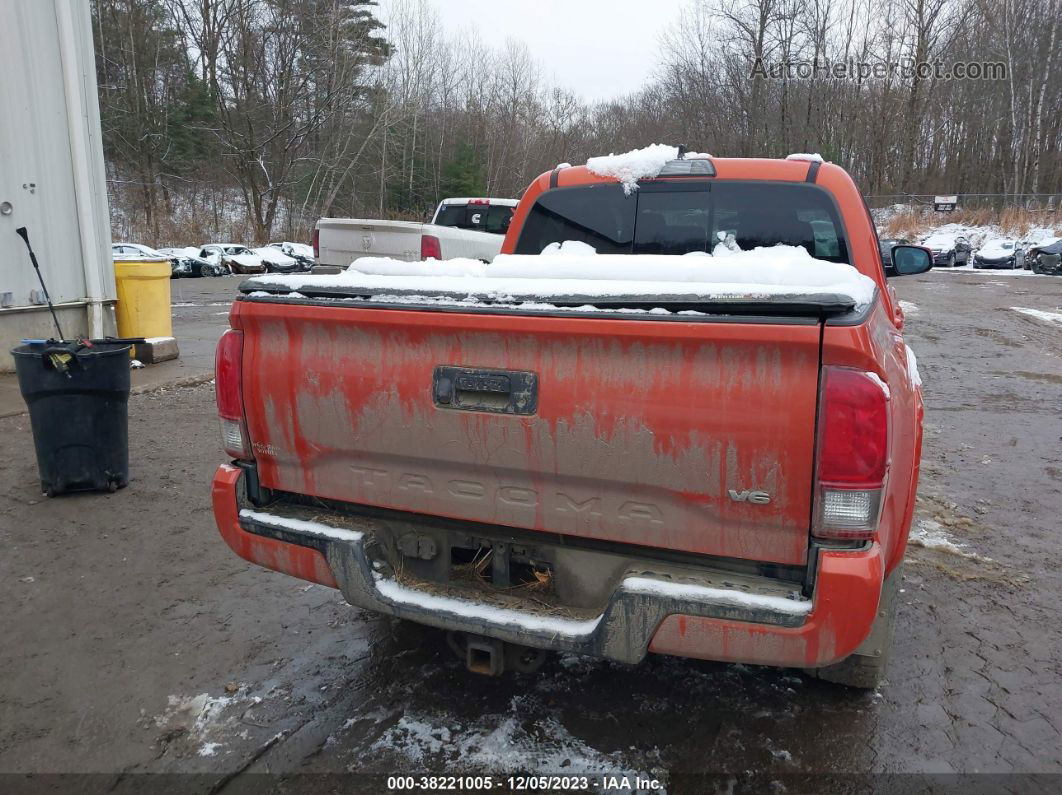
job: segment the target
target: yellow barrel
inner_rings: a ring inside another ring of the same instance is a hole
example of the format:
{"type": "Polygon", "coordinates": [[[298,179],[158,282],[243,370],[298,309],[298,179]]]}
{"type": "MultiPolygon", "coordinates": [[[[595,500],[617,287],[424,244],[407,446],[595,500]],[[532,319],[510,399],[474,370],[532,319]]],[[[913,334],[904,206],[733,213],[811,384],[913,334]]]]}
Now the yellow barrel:
{"type": "Polygon", "coordinates": [[[117,256],[114,261],[117,293],[116,317],[118,336],[123,337],[172,337],[171,293],[170,288],[171,265],[169,260],[145,257],[117,256]]]}

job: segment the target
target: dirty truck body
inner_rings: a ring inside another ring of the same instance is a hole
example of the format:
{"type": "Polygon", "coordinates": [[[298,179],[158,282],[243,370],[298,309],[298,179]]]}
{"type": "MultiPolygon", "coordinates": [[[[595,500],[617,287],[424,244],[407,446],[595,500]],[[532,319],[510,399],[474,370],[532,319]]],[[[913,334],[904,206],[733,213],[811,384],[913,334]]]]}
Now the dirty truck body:
{"type": "Polygon", "coordinates": [[[866,307],[750,304],[721,312],[613,313],[483,306],[459,309],[346,300],[323,294],[249,291],[235,302],[218,354],[218,397],[227,451],[235,459],[219,468],[212,490],[220,534],[237,554],[260,565],[341,590],[350,604],[452,631],[481,667],[501,669],[502,645],[576,652],[635,664],[651,652],[705,659],[803,668],[848,684],[872,686],[880,675],[891,632],[892,605],[913,508],[920,456],[922,404],[917,372],[901,337],[902,313],[884,279],[874,227],[854,183],[840,167],[791,161],[715,159],[715,176],[647,179],[628,197],[617,183],[576,167],[544,174],[530,185],[515,214],[502,252],[538,254],[547,243],[579,238],[605,253],[680,254],[706,246],[721,231],[732,232],[743,249],[780,242],[804,245],[818,257],[849,263],[878,284],[874,300],[866,307]]]}

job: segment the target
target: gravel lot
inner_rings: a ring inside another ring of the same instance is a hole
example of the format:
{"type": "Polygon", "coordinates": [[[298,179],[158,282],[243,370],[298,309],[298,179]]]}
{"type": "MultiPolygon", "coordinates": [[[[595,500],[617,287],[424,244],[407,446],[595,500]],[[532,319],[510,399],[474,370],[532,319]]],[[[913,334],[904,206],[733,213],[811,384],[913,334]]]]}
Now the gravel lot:
{"type": "MultiPolygon", "coordinates": [[[[297,774],[494,773],[625,774],[657,779],[672,793],[734,788],[822,791],[824,774],[854,786],[853,773],[934,774],[877,782],[881,788],[1052,790],[1057,778],[980,777],[972,780],[942,774],[1062,773],[1062,633],[1058,620],[1062,583],[1058,518],[1062,513],[1062,324],[1011,307],[1062,313],[1062,279],[1013,272],[934,272],[893,282],[907,309],[907,337],[918,356],[928,402],[922,485],[888,683],[872,694],[849,691],[788,671],[652,657],[636,669],[578,657],[552,657],[540,673],[491,680],[467,673],[448,650],[442,633],[351,609],[332,591],[251,566],[233,555],[215,532],[209,501],[209,480],[221,458],[210,384],[133,396],[130,405],[132,482],[123,492],[48,499],[39,494],[27,416],[0,419],[4,450],[0,466],[0,638],[0,773],[95,773],[77,786],[81,792],[141,787],[144,773],[201,773],[171,780],[179,788],[213,792],[308,783],[297,774]]],[[[225,326],[225,305],[235,279],[183,281],[174,320],[206,340],[225,326]]]]}

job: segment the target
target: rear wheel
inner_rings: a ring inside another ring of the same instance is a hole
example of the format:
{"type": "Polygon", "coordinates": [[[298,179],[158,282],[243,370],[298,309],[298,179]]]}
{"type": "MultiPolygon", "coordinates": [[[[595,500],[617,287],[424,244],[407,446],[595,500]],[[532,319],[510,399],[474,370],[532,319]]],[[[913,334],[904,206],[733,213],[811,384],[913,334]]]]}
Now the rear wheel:
{"type": "Polygon", "coordinates": [[[898,595],[902,580],[903,564],[901,563],[886,579],[883,586],[876,619],[867,640],[861,645],[859,651],[835,664],[815,669],[806,669],[806,673],[823,680],[856,688],[875,689],[881,683],[889,659],[893,636],[898,595]]]}

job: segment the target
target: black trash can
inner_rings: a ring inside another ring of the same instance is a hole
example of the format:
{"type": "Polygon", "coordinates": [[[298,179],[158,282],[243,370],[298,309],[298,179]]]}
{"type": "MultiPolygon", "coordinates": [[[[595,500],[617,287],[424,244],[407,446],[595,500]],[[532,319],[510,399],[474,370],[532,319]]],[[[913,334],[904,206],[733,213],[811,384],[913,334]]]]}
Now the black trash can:
{"type": "Polygon", "coordinates": [[[42,490],[48,496],[79,490],[117,490],[128,483],[128,400],[130,388],[129,344],[102,343],[78,350],[67,344],[31,343],[13,349],[20,389],[29,408],[42,490]]]}

